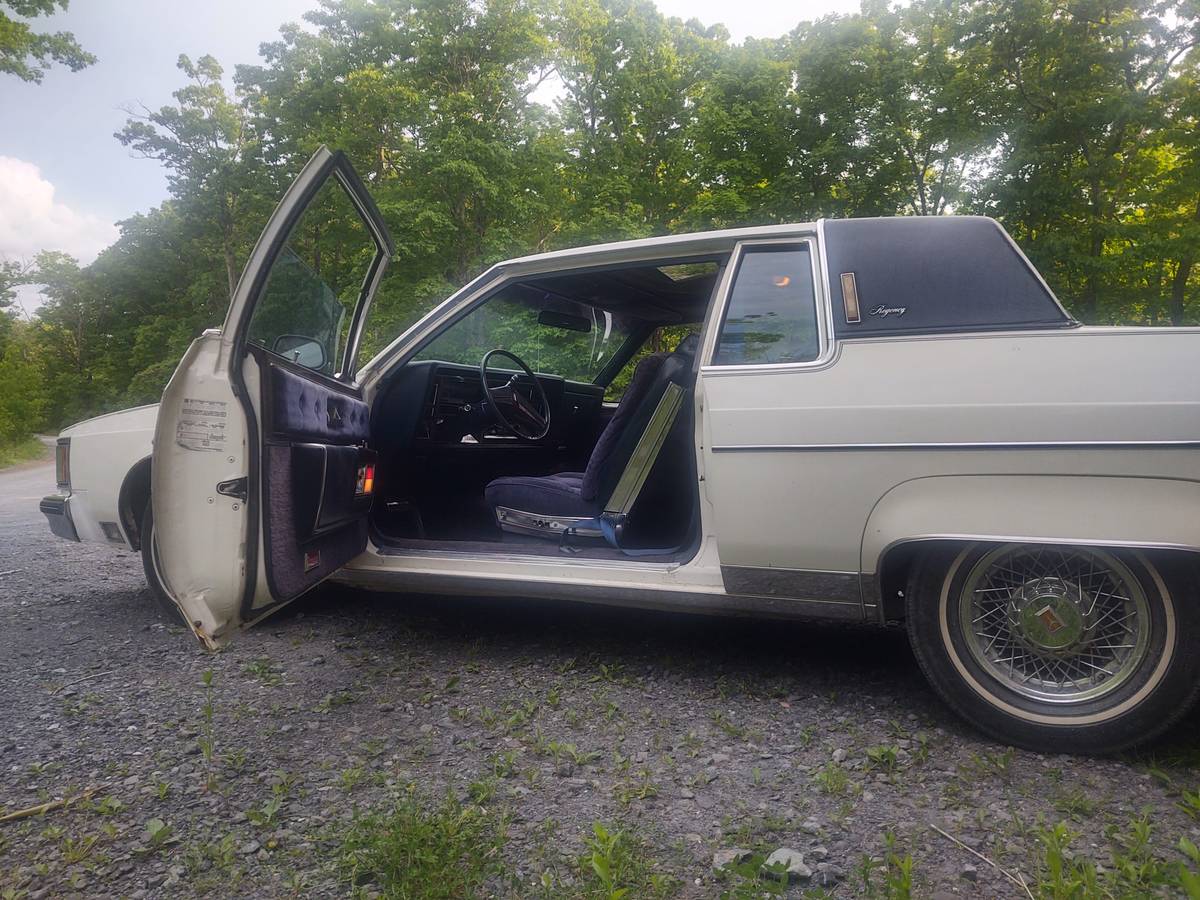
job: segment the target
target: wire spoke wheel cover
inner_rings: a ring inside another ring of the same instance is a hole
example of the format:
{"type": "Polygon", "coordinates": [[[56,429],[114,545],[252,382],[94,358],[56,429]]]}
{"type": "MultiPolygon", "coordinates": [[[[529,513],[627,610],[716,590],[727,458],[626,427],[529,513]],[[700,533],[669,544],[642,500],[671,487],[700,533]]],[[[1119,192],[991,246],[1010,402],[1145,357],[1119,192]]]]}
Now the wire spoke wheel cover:
{"type": "Polygon", "coordinates": [[[1006,688],[1033,700],[1058,704],[1081,703],[1103,697],[1127,683],[1145,659],[1150,645],[1151,615],[1146,593],[1131,570],[1113,555],[1099,549],[1045,545],[1008,545],[995,548],[977,560],[963,581],[956,600],[962,639],[978,667],[1006,688]]]}

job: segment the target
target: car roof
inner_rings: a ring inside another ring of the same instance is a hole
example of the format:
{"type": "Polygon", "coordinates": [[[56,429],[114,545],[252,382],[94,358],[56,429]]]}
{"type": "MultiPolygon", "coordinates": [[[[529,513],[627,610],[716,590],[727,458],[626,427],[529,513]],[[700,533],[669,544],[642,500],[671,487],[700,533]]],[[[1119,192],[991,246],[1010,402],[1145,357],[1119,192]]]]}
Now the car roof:
{"type": "Polygon", "coordinates": [[[654,255],[667,259],[728,252],[739,242],[748,240],[784,238],[801,234],[813,234],[819,225],[812,222],[780,224],[665,235],[629,240],[586,245],[513,258],[497,264],[504,269],[526,269],[537,271],[563,265],[569,266],[584,261],[597,264],[616,263],[626,260],[644,259],[654,255]]]}

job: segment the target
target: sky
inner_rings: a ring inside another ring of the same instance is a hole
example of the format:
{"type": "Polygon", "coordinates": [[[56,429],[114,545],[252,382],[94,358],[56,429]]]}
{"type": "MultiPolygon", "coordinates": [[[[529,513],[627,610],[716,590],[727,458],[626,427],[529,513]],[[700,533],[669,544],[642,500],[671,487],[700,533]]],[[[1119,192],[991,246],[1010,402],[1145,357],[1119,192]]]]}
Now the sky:
{"type": "MultiPolygon", "coordinates": [[[[119,235],[115,223],[167,199],[167,183],[159,162],[135,157],[112,136],[128,118],[125,108],[155,108],[171,102],[171,93],[183,84],[175,63],[182,52],[194,58],[212,53],[230,74],[238,63],[257,63],[259,44],[277,38],[280,24],[299,21],[304,12],[316,6],[316,0],[73,0],[67,11],[34,21],[37,31],[71,31],[82,46],[97,57],[97,63],[75,74],[62,67],[51,67],[40,84],[26,84],[9,75],[0,75],[0,120],[8,125],[0,133],[0,258],[27,260],[43,249],[65,250],[87,263],[119,235]]],[[[859,0],[746,0],[732,5],[726,0],[655,0],[665,15],[724,23],[734,41],[782,35],[804,19],[855,11],[859,0]]]]}

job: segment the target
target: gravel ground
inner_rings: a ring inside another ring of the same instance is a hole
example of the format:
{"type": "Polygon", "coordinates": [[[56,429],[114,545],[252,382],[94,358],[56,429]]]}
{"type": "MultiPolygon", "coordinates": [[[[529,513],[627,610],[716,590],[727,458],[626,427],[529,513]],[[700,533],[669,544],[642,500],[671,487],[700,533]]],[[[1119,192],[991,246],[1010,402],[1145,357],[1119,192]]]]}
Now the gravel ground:
{"type": "Polygon", "coordinates": [[[713,855],[733,849],[799,851],[812,874],[787,894],[884,895],[883,868],[864,882],[865,858],[911,855],[915,897],[1026,896],[998,871],[932,829],[938,827],[1038,887],[1044,828],[1064,821],[1076,836],[1072,850],[1110,872],[1131,857],[1177,865],[1179,838],[1200,839],[1182,791],[1197,789],[1198,717],[1192,716],[1164,742],[1132,758],[1102,760],[1036,755],[987,742],[950,715],[924,684],[902,633],[716,620],[555,604],[407,597],[325,588],[244,634],[226,651],[211,655],[161,616],[144,587],[137,555],[52,539],[35,507],[52,472],[40,465],[0,476],[0,814],[92,790],[85,800],[0,826],[0,896],[344,896],[354,889],[337,864],[348,825],[359,811],[388,809],[397,793],[468,798],[509,816],[503,878],[491,880],[491,892],[504,896],[532,895],[546,872],[551,896],[571,893],[583,878],[578,863],[594,821],[604,822],[641,842],[645,858],[685,897],[717,897],[744,882],[713,873],[713,855]]]}

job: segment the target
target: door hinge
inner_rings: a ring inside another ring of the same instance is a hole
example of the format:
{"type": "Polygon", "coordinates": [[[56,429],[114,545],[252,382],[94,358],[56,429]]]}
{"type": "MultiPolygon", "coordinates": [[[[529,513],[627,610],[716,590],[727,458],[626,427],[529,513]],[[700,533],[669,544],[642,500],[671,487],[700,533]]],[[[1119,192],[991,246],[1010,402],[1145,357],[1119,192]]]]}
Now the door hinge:
{"type": "Polygon", "coordinates": [[[218,494],[235,498],[245,502],[248,497],[248,480],[245,476],[220,482],[216,485],[216,490],[218,494]]]}

